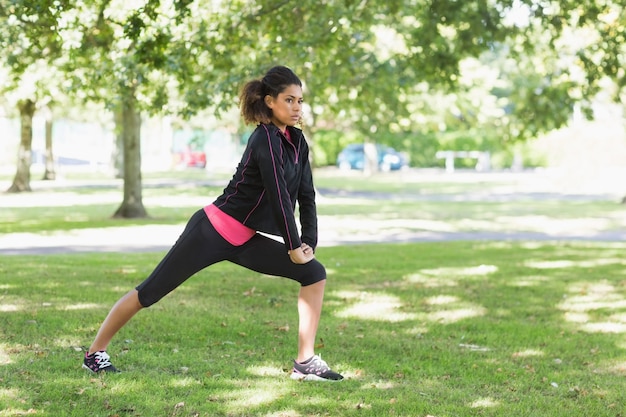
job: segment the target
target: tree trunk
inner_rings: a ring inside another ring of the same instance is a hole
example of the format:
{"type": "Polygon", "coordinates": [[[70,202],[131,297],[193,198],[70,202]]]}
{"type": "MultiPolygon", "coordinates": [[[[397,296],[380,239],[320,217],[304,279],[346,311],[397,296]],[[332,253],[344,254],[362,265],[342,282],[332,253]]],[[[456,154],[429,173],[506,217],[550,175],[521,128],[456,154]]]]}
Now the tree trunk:
{"type": "Polygon", "coordinates": [[[111,156],[112,161],[111,161],[114,171],[114,178],[124,178],[124,170],[123,168],[124,164],[123,160],[124,138],[123,130],[124,120],[124,112],[122,106],[116,106],[113,111],[115,127],[115,146],[111,156]]]}
{"type": "Polygon", "coordinates": [[[30,168],[32,160],[33,117],[36,107],[36,103],[29,99],[25,100],[19,100],[18,107],[20,113],[21,133],[20,144],[18,152],[17,169],[13,182],[7,192],[11,193],[15,193],[27,191],[31,191],[30,184],[30,168]]]}
{"type": "Polygon", "coordinates": [[[53,144],[52,137],[53,119],[51,109],[47,109],[46,113],[45,128],[45,171],[42,180],[55,180],[56,176],[54,160],[53,153],[53,144]]]}
{"type": "Polygon", "coordinates": [[[122,204],[114,214],[114,217],[123,218],[138,218],[147,217],[147,213],[143,205],[142,200],[141,162],[140,141],[141,117],[137,108],[137,104],[136,97],[132,93],[123,97],[122,110],[122,126],[118,127],[122,133],[123,139],[123,162],[124,184],[124,196],[122,204]]]}

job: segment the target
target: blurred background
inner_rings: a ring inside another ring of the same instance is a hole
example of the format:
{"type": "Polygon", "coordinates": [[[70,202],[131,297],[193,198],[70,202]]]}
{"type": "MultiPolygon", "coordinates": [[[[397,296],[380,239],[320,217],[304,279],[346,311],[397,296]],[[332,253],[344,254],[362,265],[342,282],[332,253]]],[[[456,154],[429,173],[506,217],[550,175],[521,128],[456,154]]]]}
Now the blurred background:
{"type": "MultiPolygon", "coordinates": [[[[78,172],[88,172],[125,180],[129,190],[142,188],[139,173],[194,169],[213,174],[233,169],[253,127],[242,125],[238,113],[238,93],[245,82],[262,76],[272,65],[289,65],[304,81],[305,108],[303,129],[312,149],[312,162],[316,168],[330,167],[372,175],[382,172],[433,169],[452,174],[458,171],[498,172],[543,169],[560,170],[573,181],[600,176],[619,179],[626,170],[625,94],[626,12],[622,1],[544,1],[524,0],[351,2],[278,1],[234,2],[207,1],[87,1],[78,5],[46,0],[16,1],[1,4],[0,44],[0,176],[11,183],[8,192],[30,191],[30,179],[55,179],[78,172]]],[[[139,210],[121,211],[121,216],[142,216],[141,203],[125,194],[123,205],[139,205],[139,210]]]]}

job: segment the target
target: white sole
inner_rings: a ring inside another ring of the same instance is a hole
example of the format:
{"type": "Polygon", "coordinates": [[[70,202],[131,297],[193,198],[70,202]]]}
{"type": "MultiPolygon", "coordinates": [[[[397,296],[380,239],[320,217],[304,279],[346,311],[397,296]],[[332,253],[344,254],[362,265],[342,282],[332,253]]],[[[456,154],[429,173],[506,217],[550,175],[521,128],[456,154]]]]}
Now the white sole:
{"type": "Polygon", "coordinates": [[[291,379],[299,381],[309,381],[330,382],[339,382],[339,380],[333,380],[322,378],[316,375],[312,374],[308,374],[304,375],[305,374],[292,373],[290,376],[291,379]]]}

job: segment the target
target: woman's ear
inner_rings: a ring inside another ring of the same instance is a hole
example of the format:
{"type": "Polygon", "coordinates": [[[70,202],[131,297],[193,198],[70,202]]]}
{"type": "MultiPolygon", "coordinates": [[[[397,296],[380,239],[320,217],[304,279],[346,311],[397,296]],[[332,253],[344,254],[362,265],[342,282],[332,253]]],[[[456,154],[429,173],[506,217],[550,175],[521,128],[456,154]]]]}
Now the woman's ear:
{"type": "Polygon", "coordinates": [[[266,95],[264,99],[265,104],[271,109],[272,109],[273,103],[273,97],[270,95],[266,95]]]}

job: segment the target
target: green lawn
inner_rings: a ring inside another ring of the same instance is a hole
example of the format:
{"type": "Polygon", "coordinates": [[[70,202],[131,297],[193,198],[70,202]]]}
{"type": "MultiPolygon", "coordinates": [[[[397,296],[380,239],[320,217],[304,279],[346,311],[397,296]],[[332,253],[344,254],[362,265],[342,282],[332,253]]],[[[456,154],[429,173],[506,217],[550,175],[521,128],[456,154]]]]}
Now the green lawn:
{"type": "MultiPolygon", "coordinates": [[[[296,352],[296,282],[266,277],[223,262],[200,273],[156,305],[138,314],[114,339],[109,352],[122,374],[94,375],[80,368],[82,355],[112,304],[151,272],[164,253],[0,256],[0,416],[145,416],[260,416],[264,417],[369,416],[625,417],[624,382],[626,367],[626,243],[621,242],[493,241],[392,244],[385,243],[318,248],[317,256],[328,268],[328,286],[317,351],[347,379],[339,383],[299,383],[289,379],[290,363],[296,352]]],[[[391,230],[513,233],[531,231],[610,232],[624,230],[626,219],[623,206],[597,197],[573,198],[556,193],[515,193],[517,183],[480,177],[471,182],[448,179],[432,182],[405,180],[403,174],[374,177],[322,175],[318,178],[320,219],[350,234],[366,230],[374,234],[391,230]]],[[[56,233],[66,230],[145,224],[182,224],[194,210],[210,201],[222,189],[194,170],[191,178],[180,172],[163,185],[155,176],[144,190],[144,202],[151,218],[138,220],[110,219],[122,196],[118,186],[61,187],[25,195],[0,195],[0,236],[9,237],[15,232],[56,233]]]]}
{"type": "Polygon", "coordinates": [[[158,304],[139,314],[114,340],[109,350],[116,365],[125,371],[121,374],[95,376],[80,368],[82,354],[114,300],[147,276],[162,254],[97,254],[3,257],[0,264],[0,416],[277,416],[623,416],[626,367],[626,281],[623,243],[541,243],[469,242],[364,245],[318,249],[318,258],[327,266],[330,277],[319,340],[319,353],[347,379],[339,383],[297,383],[287,377],[296,342],[295,283],[281,279],[264,277],[225,262],[203,271],[158,304]]]}

